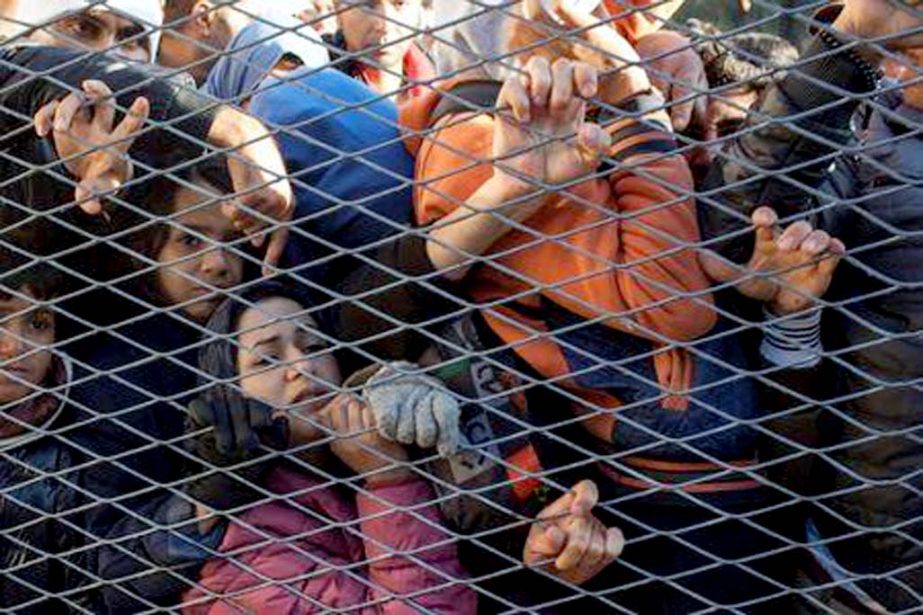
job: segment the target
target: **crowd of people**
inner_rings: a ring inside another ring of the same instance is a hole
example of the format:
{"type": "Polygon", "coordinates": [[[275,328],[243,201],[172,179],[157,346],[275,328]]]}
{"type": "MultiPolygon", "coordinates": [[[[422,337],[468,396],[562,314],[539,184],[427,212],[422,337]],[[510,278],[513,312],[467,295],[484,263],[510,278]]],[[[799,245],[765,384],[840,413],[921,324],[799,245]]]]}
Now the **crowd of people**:
{"type": "Polygon", "coordinates": [[[17,612],[137,613],[166,608],[191,613],[610,611],[664,613],[708,611],[894,613],[923,609],[923,424],[919,216],[915,214],[923,150],[923,1],[843,0],[804,14],[804,40],[676,18],[684,0],[288,0],[279,3],[250,0],[16,0],[0,5],[0,609],[17,612]]]}

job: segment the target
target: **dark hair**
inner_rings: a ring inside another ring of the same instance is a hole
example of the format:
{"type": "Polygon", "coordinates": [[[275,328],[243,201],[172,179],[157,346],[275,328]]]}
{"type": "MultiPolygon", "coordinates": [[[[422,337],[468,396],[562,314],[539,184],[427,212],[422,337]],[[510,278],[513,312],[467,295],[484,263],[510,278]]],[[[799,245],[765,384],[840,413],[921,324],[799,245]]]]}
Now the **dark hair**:
{"type": "Polygon", "coordinates": [[[0,246],[0,297],[9,298],[16,292],[26,290],[35,298],[42,301],[49,301],[61,296],[65,293],[65,276],[52,262],[40,261],[4,246],[0,246]]]}
{"type": "MultiPolygon", "coordinates": [[[[126,197],[127,201],[142,209],[146,213],[135,215],[138,230],[127,237],[125,245],[130,251],[128,258],[130,262],[128,273],[148,270],[150,260],[155,260],[169,237],[170,225],[159,220],[175,214],[179,192],[191,185],[208,185],[223,194],[232,194],[234,190],[225,158],[218,156],[178,172],[160,175],[136,185],[126,197]]],[[[157,304],[162,300],[156,292],[156,286],[147,274],[131,276],[132,291],[157,304]]]]}
{"type": "Polygon", "coordinates": [[[198,0],[165,0],[163,5],[164,13],[164,23],[169,24],[189,15],[198,0]]]}
{"type": "Polygon", "coordinates": [[[724,37],[721,30],[713,24],[695,19],[690,19],[687,24],[697,42],[696,48],[704,64],[710,88],[731,84],[740,84],[754,90],[759,90],[784,77],[786,70],[780,70],[795,63],[799,58],[799,51],[794,45],[785,39],[771,34],[750,32],[724,37]]]}
{"type": "MultiPolygon", "coordinates": [[[[223,194],[232,194],[234,190],[224,157],[213,157],[199,164],[175,173],[164,174],[139,184],[125,199],[157,217],[168,217],[176,212],[176,202],[180,191],[192,185],[207,185],[216,189],[223,194]]],[[[128,245],[132,251],[151,260],[161,250],[169,234],[169,225],[160,223],[151,224],[151,216],[149,215],[136,226],[144,227],[129,237],[128,245]]]]}

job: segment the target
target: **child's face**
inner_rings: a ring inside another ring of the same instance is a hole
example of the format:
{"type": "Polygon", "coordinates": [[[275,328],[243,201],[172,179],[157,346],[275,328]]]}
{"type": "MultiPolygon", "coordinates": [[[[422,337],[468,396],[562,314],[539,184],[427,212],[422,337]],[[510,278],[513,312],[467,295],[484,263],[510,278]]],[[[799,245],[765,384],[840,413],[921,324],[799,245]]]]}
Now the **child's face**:
{"type": "Polygon", "coordinates": [[[37,306],[33,296],[25,289],[21,289],[28,298],[0,294],[0,405],[14,402],[34,392],[47,376],[52,362],[52,353],[47,348],[55,342],[55,318],[50,310],[37,306]]]}
{"type": "MultiPolygon", "coordinates": [[[[245,396],[257,399],[276,409],[289,411],[309,416],[321,410],[330,400],[330,393],[342,382],[337,361],[325,342],[315,334],[316,324],[311,317],[303,314],[303,307],[291,299],[275,297],[262,300],[242,313],[238,326],[239,331],[237,365],[241,388],[245,396]]],[[[316,430],[316,437],[320,437],[320,431],[316,430]]]]}
{"type": "Polygon", "coordinates": [[[215,197],[203,193],[204,188],[193,189],[184,187],[177,192],[175,212],[181,214],[172,219],[167,238],[156,257],[161,266],[157,272],[157,283],[159,292],[169,305],[183,305],[183,312],[196,322],[206,322],[224,298],[222,291],[240,285],[243,274],[243,261],[239,255],[222,247],[222,244],[241,238],[230,221],[221,211],[219,203],[202,206],[201,202],[207,202],[215,197]]]}
{"type": "Polygon", "coordinates": [[[368,50],[368,57],[374,65],[380,65],[397,72],[401,72],[403,59],[412,41],[411,37],[421,22],[422,16],[422,0],[337,0],[338,8],[343,10],[337,16],[348,50],[352,52],[362,52],[368,50]]]}

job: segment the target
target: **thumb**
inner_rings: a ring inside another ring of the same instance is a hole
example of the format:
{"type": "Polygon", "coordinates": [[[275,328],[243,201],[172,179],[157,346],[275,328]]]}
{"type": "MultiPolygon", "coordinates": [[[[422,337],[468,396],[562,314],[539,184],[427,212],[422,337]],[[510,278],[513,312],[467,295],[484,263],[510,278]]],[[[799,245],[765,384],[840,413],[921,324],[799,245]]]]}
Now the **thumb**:
{"type": "Polygon", "coordinates": [[[597,124],[588,123],[581,126],[576,137],[580,148],[582,156],[588,168],[595,170],[599,165],[602,157],[607,155],[611,147],[611,136],[597,124]]]}
{"type": "Polygon", "coordinates": [[[574,499],[571,505],[570,510],[571,514],[578,516],[589,516],[592,510],[598,503],[599,495],[598,489],[594,482],[590,480],[583,480],[574,487],[574,499]]]}
{"type": "Polygon", "coordinates": [[[266,250],[262,270],[263,277],[270,277],[276,273],[279,264],[283,256],[288,239],[289,229],[283,226],[272,233],[266,250]]]}
{"type": "Polygon", "coordinates": [[[829,255],[818,263],[817,270],[820,275],[826,277],[831,277],[838,265],[846,253],[846,248],[842,241],[834,237],[830,243],[829,250],[829,255]]]}
{"type": "MultiPolygon", "coordinates": [[[[695,104],[695,100],[688,100],[684,102],[673,104],[670,113],[671,120],[675,132],[684,132],[690,125],[695,104]]],[[[689,91],[683,88],[676,88],[675,86],[673,90],[675,99],[682,99],[689,96],[689,91]]]]}
{"type": "Polygon", "coordinates": [[[775,239],[774,228],[778,221],[778,217],[774,209],[766,206],[763,206],[756,209],[751,216],[751,220],[755,230],[756,240],[758,244],[763,244],[774,243],[775,239]]]}
{"type": "Polygon", "coordinates": [[[552,559],[558,556],[564,547],[566,542],[567,537],[564,531],[554,525],[550,525],[539,532],[529,540],[526,557],[528,561],[525,563],[533,563],[539,560],[546,559],[552,559]]]}
{"type": "Polygon", "coordinates": [[[80,209],[85,213],[92,216],[96,216],[102,213],[102,205],[98,198],[92,198],[95,194],[92,181],[79,182],[75,189],[75,200],[79,205],[80,209]]]}
{"type": "Polygon", "coordinates": [[[617,528],[609,528],[606,533],[606,552],[607,558],[614,559],[618,558],[624,550],[625,542],[624,536],[621,530],[617,528]]]}

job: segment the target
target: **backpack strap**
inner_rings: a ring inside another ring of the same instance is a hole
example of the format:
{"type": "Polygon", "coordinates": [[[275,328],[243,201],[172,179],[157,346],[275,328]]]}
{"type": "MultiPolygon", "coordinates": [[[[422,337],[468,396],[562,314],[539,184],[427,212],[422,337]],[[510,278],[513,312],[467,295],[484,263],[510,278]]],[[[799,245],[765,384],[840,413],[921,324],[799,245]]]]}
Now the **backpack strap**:
{"type": "Polygon", "coordinates": [[[455,113],[478,112],[492,112],[496,109],[498,97],[502,86],[501,82],[493,80],[481,80],[458,83],[441,96],[430,118],[430,127],[435,126],[442,118],[455,113]]]}

